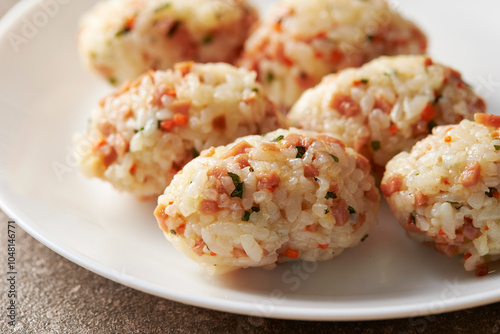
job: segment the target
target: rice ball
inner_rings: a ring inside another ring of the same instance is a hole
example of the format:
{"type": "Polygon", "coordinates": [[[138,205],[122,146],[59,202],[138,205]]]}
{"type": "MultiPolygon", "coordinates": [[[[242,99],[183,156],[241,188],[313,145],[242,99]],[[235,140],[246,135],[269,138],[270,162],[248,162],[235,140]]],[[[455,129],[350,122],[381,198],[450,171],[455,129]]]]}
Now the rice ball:
{"type": "Polygon", "coordinates": [[[237,59],[250,32],[250,28],[258,18],[257,11],[244,0],[106,0],[99,3],[81,18],[78,40],[79,53],[86,67],[106,78],[111,84],[117,84],[134,79],[149,69],[170,69],[175,63],[183,61],[210,62],[222,62],[233,63],[237,59]]]}
{"type": "Polygon", "coordinates": [[[259,72],[259,78],[270,95],[280,107],[286,111],[293,105],[305,90],[318,84],[323,76],[350,67],[358,67],[370,60],[382,55],[415,54],[425,53],[427,45],[426,37],[416,25],[403,18],[388,5],[385,0],[282,0],[274,8],[271,13],[252,34],[246,44],[240,64],[259,72]]]}
{"type": "Polygon", "coordinates": [[[341,254],[344,249],[355,246],[367,237],[370,227],[376,224],[379,199],[368,161],[338,140],[326,135],[293,129],[276,131],[262,136],[249,136],[239,139],[232,144],[207,150],[185,166],[159,198],[155,216],[166,237],[177,249],[212,272],[221,273],[241,268],[254,267],[274,268],[276,263],[296,259],[311,261],[328,260],[341,254]]]}
{"type": "Polygon", "coordinates": [[[210,147],[229,143],[242,136],[268,132],[287,125],[273,103],[268,99],[260,85],[255,80],[255,73],[223,63],[209,64],[181,63],[176,65],[174,70],[150,72],[133,82],[128,82],[115,92],[102,100],[91,116],[89,128],[86,134],[77,136],[77,145],[76,154],[79,158],[80,169],[87,176],[100,178],[109,182],[117,189],[129,192],[144,199],[160,195],[176,173],[190,160],[195,157],[203,150],[210,147]]]}
{"type": "Polygon", "coordinates": [[[305,93],[287,116],[291,125],[305,129],[329,133],[341,139],[349,146],[369,158],[377,175],[382,176],[386,163],[397,153],[410,150],[415,143],[429,134],[434,126],[459,123],[463,119],[472,119],[474,114],[485,112],[486,105],[462,79],[460,73],[446,66],[436,63],[429,57],[418,55],[406,55],[408,56],[380,57],[357,69],[346,69],[336,74],[325,77],[321,84],[305,93]]]}
{"type": "Polygon", "coordinates": [[[440,252],[451,257],[458,254],[463,255],[465,270],[474,271],[480,276],[488,274],[488,262],[500,259],[500,140],[499,135],[500,117],[487,114],[475,114],[475,121],[463,120],[460,124],[451,126],[442,126],[435,128],[432,135],[417,143],[411,151],[400,153],[389,162],[382,182],[381,189],[393,212],[410,237],[427,245],[433,246],[440,252]]]}

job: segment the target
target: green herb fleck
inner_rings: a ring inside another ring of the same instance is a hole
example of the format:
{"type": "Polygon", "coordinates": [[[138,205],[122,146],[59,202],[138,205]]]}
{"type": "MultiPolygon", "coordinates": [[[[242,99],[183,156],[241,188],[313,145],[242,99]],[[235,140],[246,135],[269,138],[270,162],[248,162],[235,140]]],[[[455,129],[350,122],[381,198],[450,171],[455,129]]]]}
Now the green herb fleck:
{"type": "Polygon", "coordinates": [[[355,209],[353,207],[349,206],[348,209],[350,214],[352,214],[356,213],[355,209]]]}
{"type": "Polygon", "coordinates": [[[181,24],[181,21],[177,20],[176,20],[168,30],[166,34],[166,35],[168,38],[172,38],[178,30],[181,24]]]}
{"type": "Polygon", "coordinates": [[[196,150],[197,149],[193,147],[192,150],[192,154],[195,159],[197,157],[201,154],[196,150]]]}
{"type": "Polygon", "coordinates": [[[380,150],[381,146],[381,145],[380,141],[373,141],[371,142],[371,146],[373,150],[373,151],[377,151],[380,150]]]}
{"type": "Polygon", "coordinates": [[[438,125],[434,120],[432,120],[427,124],[428,132],[431,133],[432,133],[432,129],[438,125]]]}
{"type": "Polygon", "coordinates": [[[335,193],[331,192],[327,192],[325,196],[325,199],[331,199],[329,198],[336,199],[337,197],[337,195],[335,193]]]}
{"type": "Polygon", "coordinates": [[[363,84],[368,84],[369,80],[367,79],[362,79],[359,81],[363,84]]]}
{"type": "Polygon", "coordinates": [[[363,236],[361,240],[361,242],[363,242],[370,236],[367,234],[363,236]]]}
{"type": "Polygon", "coordinates": [[[446,201],[451,205],[455,207],[454,208],[458,210],[462,207],[459,202],[450,201],[446,201]]]}
{"type": "Polygon", "coordinates": [[[202,43],[205,44],[210,44],[213,40],[213,36],[211,35],[207,35],[203,38],[202,43]]]}
{"type": "Polygon", "coordinates": [[[256,93],[259,93],[259,89],[257,88],[253,88],[252,91],[256,93]]]}
{"type": "Polygon", "coordinates": [[[251,208],[252,212],[260,212],[260,208],[255,206],[251,208]]]}
{"type": "Polygon", "coordinates": [[[117,83],[117,79],[113,77],[109,77],[111,78],[108,78],[108,82],[112,85],[116,85],[117,83]]]}
{"type": "Polygon", "coordinates": [[[120,37],[130,32],[131,30],[131,28],[127,26],[124,27],[124,28],[117,32],[116,31],[115,37],[120,37]]]}
{"type": "Polygon", "coordinates": [[[330,155],[334,160],[334,161],[338,163],[339,162],[339,158],[337,156],[330,154],[330,155]]]}
{"type": "Polygon", "coordinates": [[[314,181],[316,181],[316,182],[320,180],[316,177],[314,177],[314,181]]]}
{"type": "Polygon", "coordinates": [[[270,72],[271,73],[268,73],[266,77],[266,81],[269,83],[273,82],[275,78],[274,74],[270,72]]]}
{"type": "Polygon", "coordinates": [[[500,150],[500,145],[494,145],[495,150],[500,150]]]}
{"type": "Polygon", "coordinates": [[[272,140],[272,142],[278,142],[282,140],[283,138],[284,140],[284,136],[282,135],[279,136],[272,140]]]}
{"type": "Polygon", "coordinates": [[[369,41],[373,41],[375,38],[375,36],[373,35],[368,34],[367,36],[367,40],[369,41]]]}
{"type": "Polygon", "coordinates": [[[242,217],[241,220],[244,221],[249,221],[251,213],[250,211],[245,211],[245,212],[242,217]]]}
{"type": "Polygon", "coordinates": [[[297,152],[296,158],[302,158],[304,155],[306,151],[306,149],[304,147],[300,146],[296,146],[297,152]]]}
{"type": "Polygon", "coordinates": [[[140,128],[138,131],[137,129],[133,131],[136,133],[140,132],[144,130],[144,127],[140,128]]]}
{"type": "Polygon", "coordinates": [[[412,213],[411,212],[410,217],[412,221],[411,222],[412,224],[416,224],[416,219],[414,214],[412,213]]]}
{"type": "Polygon", "coordinates": [[[154,11],[156,13],[163,11],[165,9],[169,8],[171,5],[172,4],[168,2],[166,3],[161,5],[157,7],[154,11]]]}
{"type": "Polygon", "coordinates": [[[228,174],[231,178],[235,187],[234,191],[229,195],[232,197],[237,197],[242,198],[244,189],[244,183],[243,183],[238,175],[230,172],[228,172],[228,174]]]}
{"type": "Polygon", "coordinates": [[[330,211],[327,209],[325,209],[324,213],[325,211],[325,214],[328,214],[330,211]]]}
{"type": "Polygon", "coordinates": [[[171,229],[170,232],[172,235],[176,235],[177,233],[175,230],[171,229]]]}

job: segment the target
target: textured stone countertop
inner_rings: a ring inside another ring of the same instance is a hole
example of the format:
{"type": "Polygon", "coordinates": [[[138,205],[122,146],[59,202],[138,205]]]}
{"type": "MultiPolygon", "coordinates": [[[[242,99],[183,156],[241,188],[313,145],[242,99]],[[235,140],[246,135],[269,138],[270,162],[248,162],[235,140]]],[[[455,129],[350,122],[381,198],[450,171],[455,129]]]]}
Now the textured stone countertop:
{"type": "MultiPolygon", "coordinates": [[[[7,290],[6,278],[2,277],[1,292],[2,313],[0,324],[0,333],[174,333],[271,333],[280,332],[307,333],[311,332],[360,333],[500,333],[500,303],[482,307],[439,315],[410,319],[358,322],[315,322],[280,320],[256,318],[214,311],[186,305],[160,298],[126,287],[95,274],[79,266],[60,256],[34,239],[16,225],[17,303],[17,325],[13,327],[9,326],[6,320],[7,290]]],[[[7,268],[7,226],[8,218],[0,210],[0,243],[4,256],[0,256],[0,267],[6,277],[7,268]]]]}

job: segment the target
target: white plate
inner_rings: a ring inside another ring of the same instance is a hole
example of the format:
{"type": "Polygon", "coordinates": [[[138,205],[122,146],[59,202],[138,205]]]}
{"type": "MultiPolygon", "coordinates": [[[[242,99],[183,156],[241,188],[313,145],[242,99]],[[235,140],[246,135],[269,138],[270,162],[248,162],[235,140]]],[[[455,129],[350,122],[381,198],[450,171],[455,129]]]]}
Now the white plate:
{"type": "MultiPolygon", "coordinates": [[[[480,278],[464,271],[458,259],[449,259],[408,240],[389,212],[386,204],[382,205],[380,216],[381,223],[364,243],[334,260],[319,264],[296,263],[282,266],[271,272],[255,269],[244,270],[222,277],[208,277],[203,270],[176,251],[163,238],[152,215],[154,203],[138,203],[130,196],[118,193],[100,181],[84,179],[76,170],[70,152],[72,133],[85,127],[88,112],[110,88],[104,83],[83,70],[77,57],[75,40],[78,18],[94,1],[45,0],[45,9],[36,1],[21,2],[0,22],[0,202],[3,209],[34,237],[55,251],[85,268],[125,285],[156,295],[185,303],[218,310],[266,317],[317,320],[351,320],[407,317],[467,308],[500,300],[500,275],[496,273],[480,278]]],[[[400,11],[420,24],[430,37],[430,53],[437,59],[458,68],[486,99],[492,112],[500,111],[499,20],[500,5],[494,1],[471,2],[466,0],[394,1],[400,11]]]]}

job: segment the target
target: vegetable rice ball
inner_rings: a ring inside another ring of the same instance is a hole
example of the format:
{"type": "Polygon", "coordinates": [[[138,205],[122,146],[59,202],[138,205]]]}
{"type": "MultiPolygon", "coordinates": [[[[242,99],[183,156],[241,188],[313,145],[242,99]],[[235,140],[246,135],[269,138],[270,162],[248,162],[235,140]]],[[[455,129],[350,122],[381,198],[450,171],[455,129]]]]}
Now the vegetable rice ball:
{"type": "Polygon", "coordinates": [[[393,156],[402,151],[408,151],[416,142],[429,134],[434,126],[438,125],[459,123],[463,119],[472,119],[474,114],[485,112],[486,105],[462,79],[460,73],[448,67],[435,63],[429,57],[417,55],[381,57],[357,69],[347,69],[336,74],[325,77],[321,84],[306,92],[288,114],[288,118],[292,126],[333,134],[371,160],[375,172],[382,177],[385,165],[393,156]]]}
{"type": "Polygon", "coordinates": [[[134,79],[149,69],[170,69],[177,62],[190,60],[204,63],[209,62],[224,62],[233,63],[237,59],[250,32],[250,28],[258,19],[257,11],[244,0],[107,0],[99,3],[81,19],[78,44],[81,57],[86,66],[104,77],[113,84],[134,79]]]}
{"type": "Polygon", "coordinates": [[[415,54],[424,53],[427,45],[426,38],[417,26],[403,18],[389,7],[385,0],[282,0],[276,6],[270,15],[251,36],[246,44],[241,64],[258,72],[259,76],[269,94],[282,109],[288,110],[306,89],[315,86],[326,75],[350,67],[358,67],[370,60],[382,55],[415,54]]]}
{"type": "Polygon", "coordinates": [[[174,70],[149,72],[135,81],[124,84],[119,90],[102,100],[99,107],[95,109],[91,117],[88,133],[77,138],[77,153],[80,157],[80,166],[83,173],[90,177],[97,177],[108,181],[117,189],[127,191],[144,199],[160,195],[176,173],[190,160],[198,155],[200,151],[213,146],[227,144],[242,136],[263,133],[285,126],[284,120],[274,105],[263,92],[262,88],[255,80],[255,73],[223,63],[211,64],[197,64],[188,62],[177,64],[174,70]]]}
{"type": "Polygon", "coordinates": [[[475,270],[477,275],[485,275],[489,272],[487,263],[500,258],[500,117],[487,114],[475,114],[475,122],[464,120],[458,125],[437,127],[430,136],[416,144],[410,153],[404,152],[396,156],[388,163],[386,172],[382,182],[381,189],[396,217],[412,238],[434,247],[440,252],[450,257],[459,254],[464,254],[465,269],[469,271],[475,270]]]}
{"type": "Polygon", "coordinates": [[[355,246],[366,238],[370,227],[376,224],[379,199],[368,161],[338,140],[326,135],[292,129],[275,131],[264,136],[250,136],[238,139],[235,143],[202,152],[201,156],[188,163],[159,198],[155,213],[160,227],[176,248],[212,272],[220,273],[241,268],[254,267],[274,268],[276,263],[294,259],[313,261],[328,260],[340,254],[346,248],[355,246]]]}

